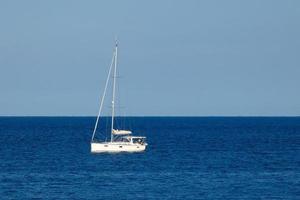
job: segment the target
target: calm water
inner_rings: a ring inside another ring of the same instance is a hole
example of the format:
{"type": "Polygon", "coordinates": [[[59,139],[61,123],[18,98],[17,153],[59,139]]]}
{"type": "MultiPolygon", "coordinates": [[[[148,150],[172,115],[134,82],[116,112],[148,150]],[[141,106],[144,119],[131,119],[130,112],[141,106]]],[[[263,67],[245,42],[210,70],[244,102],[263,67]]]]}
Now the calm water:
{"type": "Polygon", "coordinates": [[[118,154],[90,154],[90,138],[95,118],[51,118],[43,117],[9,118],[1,117],[0,123],[0,199],[29,199],[33,198],[52,199],[66,198],[71,199],[300,199],[300,118],[164,118],[127,118],[136,133],[147,136],[149,145],[146,152],[131,154],[126,153],[118,154]]]}

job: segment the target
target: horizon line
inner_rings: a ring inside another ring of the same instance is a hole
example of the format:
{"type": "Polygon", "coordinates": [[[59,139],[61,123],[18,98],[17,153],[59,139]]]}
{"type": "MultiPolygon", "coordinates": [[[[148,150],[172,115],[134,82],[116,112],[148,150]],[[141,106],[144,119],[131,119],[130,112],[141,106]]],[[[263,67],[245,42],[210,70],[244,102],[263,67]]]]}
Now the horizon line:
{"type": "MultiPolygon", "coordinates": [[[[296,117],[294,118],[300,117],[300,115],[130,115],[126,116],[115,116],[118,117],[175,117],[173,118],[178,117],[226,117],[231,118],[229,117],[235,118],[239,117],[241,118],[246,117],[250,118],[251,117],[259,117],[263,118],[272,117],[296,117]]],[[[95,115],[0,115],[0,117],[98,117],[95,115]]],[[[100,116],[103,117],[112,117],[111,116],[104,116],[100,116]]]]}

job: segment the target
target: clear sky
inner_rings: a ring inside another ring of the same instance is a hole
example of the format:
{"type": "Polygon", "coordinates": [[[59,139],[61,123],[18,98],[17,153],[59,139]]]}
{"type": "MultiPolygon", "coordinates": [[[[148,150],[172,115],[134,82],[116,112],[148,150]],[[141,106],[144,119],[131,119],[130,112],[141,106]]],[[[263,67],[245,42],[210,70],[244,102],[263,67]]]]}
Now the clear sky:
{"type": "Polygon", "coordinates": [[[300,1],[296,0],[227,0],[163,1],[159,0],[145,1],[138,0],[116,1],[112,0],[98,1],[53,0],[49,1],[29,0],[0,0],[0,115],[96,115],[112,53],[115,34],[119,39],[120,47],[119,51],[120,91],[127,115],[142,115],[235,116],[300,115],[300,1]]]}

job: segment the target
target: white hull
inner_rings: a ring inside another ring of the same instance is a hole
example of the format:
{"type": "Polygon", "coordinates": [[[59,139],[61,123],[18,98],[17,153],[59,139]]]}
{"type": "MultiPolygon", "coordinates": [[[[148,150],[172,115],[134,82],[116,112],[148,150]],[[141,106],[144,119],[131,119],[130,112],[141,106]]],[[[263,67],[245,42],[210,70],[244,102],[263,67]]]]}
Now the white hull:
{"type": "Polygon", "coordinates": [[[145,150],[146,148],[146,144],[143,144],[143,145],[135,143],[135,144],[127,142],[101,142],[103,143],[97,142],[92,142],[91,145],[91,152],[94,153],[114,152],[140,152],[145,150]]]}

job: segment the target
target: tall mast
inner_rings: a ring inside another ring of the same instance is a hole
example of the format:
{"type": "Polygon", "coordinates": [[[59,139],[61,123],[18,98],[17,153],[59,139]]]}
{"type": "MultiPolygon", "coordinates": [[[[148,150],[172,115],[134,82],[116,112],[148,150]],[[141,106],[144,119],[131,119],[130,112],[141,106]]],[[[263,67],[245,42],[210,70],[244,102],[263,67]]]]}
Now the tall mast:
{"type": "Polygon", "coordinates": [[[112,103],[112,111],[111,128],[111,142],[113,142],[113,131],[115,110],[115,90],[116,80],[116,76],[117,60],[117,54],[118,46],[117,41],[116,39],[115,50],[115,58],[114,67],[113,82],[113,86],[112,103]]]}

